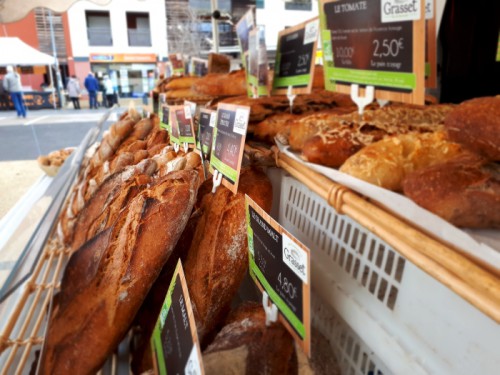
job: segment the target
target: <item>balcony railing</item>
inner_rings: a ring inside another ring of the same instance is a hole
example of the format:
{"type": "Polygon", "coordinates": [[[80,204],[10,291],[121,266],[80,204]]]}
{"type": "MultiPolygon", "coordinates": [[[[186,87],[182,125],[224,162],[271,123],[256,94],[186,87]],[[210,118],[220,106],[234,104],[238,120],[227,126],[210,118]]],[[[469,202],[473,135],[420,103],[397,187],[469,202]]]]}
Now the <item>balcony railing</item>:
{"type": "Polygon", "coordinates": [[[111,29],[106,27],[93,27],[91,28],[87,28],[88,40],[90,46],[112,46],[113,44],[111,33],[111,29]]]}
{"type": "Polygon", "coordinates": [[[128,29],[128,36],[129,46],[151,46],[151,34],[149,29],[128,29]]]}

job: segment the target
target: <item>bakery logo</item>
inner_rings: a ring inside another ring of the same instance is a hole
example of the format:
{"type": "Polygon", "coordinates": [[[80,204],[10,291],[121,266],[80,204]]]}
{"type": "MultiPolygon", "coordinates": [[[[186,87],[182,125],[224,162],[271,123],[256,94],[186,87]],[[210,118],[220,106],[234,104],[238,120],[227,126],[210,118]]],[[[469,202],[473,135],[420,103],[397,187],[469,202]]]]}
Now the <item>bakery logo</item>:
{"type": "Polygon", "coordinates": [[[284,233],[282,235],[282,247],[283,261],[304,283],[308,284],[308,270],[307,253],[302,249],[298,246],[284,233]]]}
{"type": "Polygon", "coordinates": [[[203,373],[201,369],[200,361],[198,357],[198,354],[196,345],[193,345],[193,346],[191,350],[190,355],[184,369],[184,374],[187,375],[200,375],[203,373]]]}
{"type": "Polygon", "coordinates": [[[405,21],[412,21],[420,19],[421,9],[421,0],[381,0],[381,19],[382,23],[398,22],[405,21]]]}
{"type": "Polygon", "coordinates": [[[434,17],[434,0],[426,0],[425,3],[425,19],[428,20],[435,18],[434,17]]]}
{"type": "Polygon", "coordinates": [[[304,39],[303,43],[304,45],[316,42],[317,40],[319,29],[319,20],[315,20],[311,22],[310,22],[305,26],[304,39]]]}

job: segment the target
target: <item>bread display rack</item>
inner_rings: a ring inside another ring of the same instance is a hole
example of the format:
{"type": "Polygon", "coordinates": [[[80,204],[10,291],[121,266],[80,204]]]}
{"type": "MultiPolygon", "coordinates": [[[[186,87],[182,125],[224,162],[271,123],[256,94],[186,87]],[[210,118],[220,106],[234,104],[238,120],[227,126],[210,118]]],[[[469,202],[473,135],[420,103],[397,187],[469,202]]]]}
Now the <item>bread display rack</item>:
{"type": "MultiPolygon", "coordinates": [[[[500,344],[499,324],[500,303],[499,278],[436,240],[429,237],[348,189],[311,170],[284,154],[277,153],[277,163],[282,170],[269,169],[275,190],[279,197],[279,222],[312,250],[312,315],[313,325],[328,337],[342,368],[342,374],[399,374],[476,373],[479,367],[484,374],[495,373],[499,365],[496,347],[500,344]]],[[[58,288],[60,279],[69,254],[64,251],[54,251],[48,243],[29,280],[13,294],[2,308],[0,374],[27,373],[43,341],[47,312],[54,291],[58,288]]],[[[127,373],[127,343],[123,343],[101,372],[105,374],[127,373]]]]}

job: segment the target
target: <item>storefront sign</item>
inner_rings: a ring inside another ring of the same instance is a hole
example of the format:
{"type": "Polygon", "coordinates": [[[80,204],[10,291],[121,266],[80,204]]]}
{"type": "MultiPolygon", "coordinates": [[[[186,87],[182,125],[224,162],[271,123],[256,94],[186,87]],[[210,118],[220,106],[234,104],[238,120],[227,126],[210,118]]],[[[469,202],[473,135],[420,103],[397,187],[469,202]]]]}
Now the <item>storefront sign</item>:
{"type": "Polygon", "coordinates": [[[306,354],[310,356],[311,331],[310,316],[310,251],[275,221],[250,198],[246,195],[246,210],[250,274],[261,291],[265,290],[274,304],[278,307],[280,319],[292,335],[298,342],[306,354]]]}
{"type": "Polygon", "coordinates": [[[157,60],[157,54],[129,54],[95,53],[91,53],[89,59],[91,63],[134,63],[147,62],[151,63],[151,62],[155,63],[157,60]]]}
{"type": "Polygon", "coordinates": [[[160,375],[182,374],[199,375],[204,374],[201,352],[198,338],[190,299],[181,261],[179,260],[164,302],[152,336],[151,341],[155,374],[160,375]]]}
{"type": "Polygon", "coordinates": [[[286,29],[280,32],[278,36],[278,42],[276,54],[276,60],[273,84],[273,94],[289,94],[288,87],[293,86],[293,94],[300,93],[310,93],[312,88],[312,77],[313,79],[317,44],[317,40],[319,29],[319,21],[317,17],[291,28],[286,29]]]}
{"type": "Polygon", "coordinates": [[[223,175],[222,184],[236,194],[237,191],[247,129],[250,111],[250,107],[219,103],[217,109],[217,119],[213,134],[212,149],[210,161],[210,171],[213,175],[215,169],[223,175]]]}
{"type": "Polygon", "coordinates": [[[418,104],[424,104],[425,49],[424,8],[421,4],[424,0],[377,0],[373,1],[347,0],[320,0],[320,14],[325,65],[325,88],[350,94],[350,83],[375,86],[375,98],[400,101],[418,104]]]}

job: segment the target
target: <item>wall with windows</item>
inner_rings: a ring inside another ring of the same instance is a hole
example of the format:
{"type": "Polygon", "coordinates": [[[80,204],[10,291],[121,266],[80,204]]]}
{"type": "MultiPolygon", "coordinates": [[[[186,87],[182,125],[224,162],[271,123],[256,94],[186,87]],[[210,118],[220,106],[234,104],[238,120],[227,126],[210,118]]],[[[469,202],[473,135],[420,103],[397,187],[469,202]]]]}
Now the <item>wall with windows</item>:
{"type": "Polygon", "coordinates": [[[150,0],[146,1],[132,0],[121,0],[119,1],[112,1],[106,6],[101,6],[88,2],[83,1],[75,3],[68,11],[68,19],[73,56],[77,59],[88,57],[93,53],[133,53],[157,54],[160,59],[166,56],[167,46],[167,41],[165,21],[166,17],[164,0],[150,0]]]}
{"type": "Polygon", "coordinates": [[[257,6],[256,13],[256,24],[265,26],[266,34],[266,44],[268,50],[275,50],[278,38],[278,33],[286,27],[293,26],[317,16],[318,16],[318,1],[314,0],[307,1],[303,0],[288,0],[284,1],[280,0],[263,0],[255,2],[257,6]]]}

